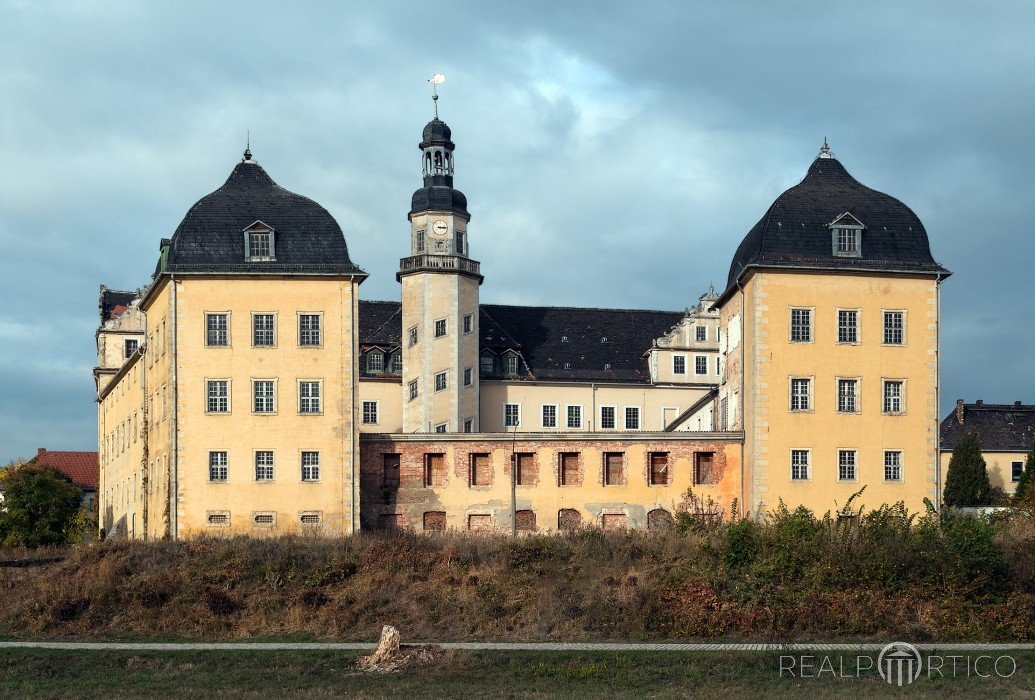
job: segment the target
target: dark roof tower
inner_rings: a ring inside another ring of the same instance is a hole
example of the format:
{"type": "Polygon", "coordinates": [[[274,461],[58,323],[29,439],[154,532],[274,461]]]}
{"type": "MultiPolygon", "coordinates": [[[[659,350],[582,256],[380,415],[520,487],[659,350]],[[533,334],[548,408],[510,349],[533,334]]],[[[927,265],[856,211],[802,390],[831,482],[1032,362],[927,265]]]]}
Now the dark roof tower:
{"type": "Polygon", "coordinates": [[[423,211],[444,211],[456,213],[469,220],[470,216],[467,210],[467,201],[465,195],[453,187],[454,164],[453,155],[455,145],[451,140],[451,131],[447,124],[439,119],[437,115],[424,127],[419,147],[423,153],[423,187],[414,192],[411,202],[410,216],[423,211]]]}

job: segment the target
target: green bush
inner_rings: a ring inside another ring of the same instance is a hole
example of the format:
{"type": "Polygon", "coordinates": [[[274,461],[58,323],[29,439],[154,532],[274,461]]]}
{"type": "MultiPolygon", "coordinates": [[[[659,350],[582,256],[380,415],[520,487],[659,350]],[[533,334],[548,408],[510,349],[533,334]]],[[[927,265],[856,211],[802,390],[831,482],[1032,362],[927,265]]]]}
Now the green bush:
{"type": "Polygon", "coordinates": [[[945,505],[954,507],[981,506],[990,504],[991,488],[986,464],[982,456],[977,432],[970,432],[960,439],[954,448],[947,470],[943,498],[945,505]]]}
{"type": "Polygon", "coordinates": [[[0,512],[0,546],[37,548],[42,546],[63,545],[78,541],[77,523],[83,492],[65,476],[56,470],[27,463],[20,463],[6,467],[0,476],[4,499],[0,512]]]}

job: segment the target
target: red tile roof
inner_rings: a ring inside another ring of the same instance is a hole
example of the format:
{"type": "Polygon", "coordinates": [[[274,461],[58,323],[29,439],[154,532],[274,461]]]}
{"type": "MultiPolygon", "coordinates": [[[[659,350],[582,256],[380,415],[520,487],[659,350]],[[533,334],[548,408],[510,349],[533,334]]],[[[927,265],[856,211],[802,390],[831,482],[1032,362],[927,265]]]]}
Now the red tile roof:
{"type": "Polygon", "coordinates": [[[75,484],[86,490],[94,490],[98,489],[99,473],[98,452],[76,451],[49,451],[44,448],[39,448],[37,455],[30,461],[36,464],[53,468],[69,477],[75,484]]]}

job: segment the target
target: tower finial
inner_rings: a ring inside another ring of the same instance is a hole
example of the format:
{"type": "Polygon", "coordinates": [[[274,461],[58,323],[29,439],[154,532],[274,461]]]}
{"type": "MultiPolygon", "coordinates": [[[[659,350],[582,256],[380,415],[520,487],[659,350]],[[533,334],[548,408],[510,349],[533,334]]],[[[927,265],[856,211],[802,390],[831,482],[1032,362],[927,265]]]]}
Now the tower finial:
{"type": "Polygon", "coordinates": [[[427,81],[433,85],[433,94],[432,98],[434,103],[435,119],[438,119],[438,107],[437,102],[439,98],[437,94],[437,85],[444,83],[445,79],[444,75],[440,73],[436,73],[427,81]]]}
{"type": "Polygon", "coordinates": [[[246,148],[243,155],[243,162],[250,162],[252,158],[252,154],[250,150],[250,130],[246,130],[246,148]]]}
{"type": "Polygon", "coordinates": [[[819,158],[832,158],[833,156],[830,152],[830,148],[827,141],[827,137],[824,137],[823,145],[820,150],[819,158]]]}

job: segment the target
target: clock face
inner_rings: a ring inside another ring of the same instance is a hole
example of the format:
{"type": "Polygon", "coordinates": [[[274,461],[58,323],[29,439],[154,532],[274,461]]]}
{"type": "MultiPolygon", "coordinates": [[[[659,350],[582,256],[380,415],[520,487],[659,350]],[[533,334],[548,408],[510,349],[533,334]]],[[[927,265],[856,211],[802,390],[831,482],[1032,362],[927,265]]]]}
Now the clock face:
{"type": "Polygon", "coordinates": [[[448,225],[446,221],[442,220],[438,220],[433,223],[433,230],[436,234],[443,235],[448,232],[448,225]]]}

